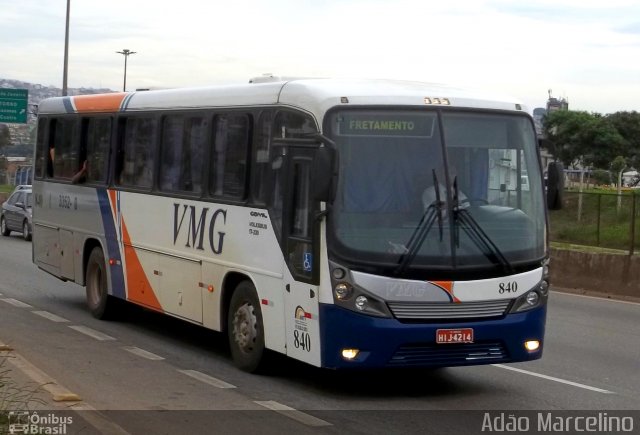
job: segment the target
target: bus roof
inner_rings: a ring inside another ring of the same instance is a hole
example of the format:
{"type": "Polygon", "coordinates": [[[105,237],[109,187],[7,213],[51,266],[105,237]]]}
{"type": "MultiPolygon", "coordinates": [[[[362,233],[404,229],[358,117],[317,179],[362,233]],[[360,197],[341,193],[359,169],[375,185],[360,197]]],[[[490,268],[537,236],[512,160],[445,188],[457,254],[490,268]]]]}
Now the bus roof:
{"type": "Polygon", "coordinates": [[[60,97],[45,100],[40,103],[39,114],[115,112],[133,112],[147,110],[185,109],[282,105],[298,108],[311,113],[320,121],[329,109],[336,106],[435,106],[442,105],[464,108],[477,108],[527,112],[526,108],[514,98],[473,90],[467,90],[445,85],[406,81],[335,79],[301,79],[296,80],[194,88],[181,88],[161,90],[60,97]]]}

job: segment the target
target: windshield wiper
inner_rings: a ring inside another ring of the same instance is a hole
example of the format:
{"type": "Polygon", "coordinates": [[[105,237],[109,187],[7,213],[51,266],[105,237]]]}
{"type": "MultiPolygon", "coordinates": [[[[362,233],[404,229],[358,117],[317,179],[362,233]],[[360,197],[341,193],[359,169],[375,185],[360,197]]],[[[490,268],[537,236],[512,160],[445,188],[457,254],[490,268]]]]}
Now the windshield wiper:
{"type": "Polygon", "coordinates": [[[504,255],[486,232],[482,228],[468,210],[461,208],[458,202],[459,194],[457,184],[457,176],[453,182],[454,194],[454,216],[456,240],[456,246],[459,246],[459,228],[458,221],[463,224],[462,228],[473,242],[483,251],[483,253],[492,263],[501,265],[506,273],[512,274],[514,271],[512,266],[504,255]]]}
{"type": "Polygon", "coordinates": [[[442,241],[443,235],[442,208],[443,203],[440,198],[440,191],[438,181],[435,171],[433,169],[434,186],[436,199],[427,207],[406,246],[406,250],[400,257],[396,271],[396,275],[402,274],[413,261],[419,250],[423,244],[427,235],[437,219],[439,226],[440,241],[442,241]]]}

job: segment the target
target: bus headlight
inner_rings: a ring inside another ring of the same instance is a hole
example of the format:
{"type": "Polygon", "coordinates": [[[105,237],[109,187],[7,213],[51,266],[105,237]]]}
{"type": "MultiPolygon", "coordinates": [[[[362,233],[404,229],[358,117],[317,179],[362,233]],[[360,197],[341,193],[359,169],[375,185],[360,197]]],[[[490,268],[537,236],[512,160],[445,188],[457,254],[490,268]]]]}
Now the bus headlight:
{"type": "Polygon", "coordinates": [[[537,305],[538,302],[540,298],[539,294],[535,291],[531,291],[526,294],[526,296],[525,300],[528,305],[533,306],[537,305]]]}
{"type": "Polygon", "coordinates": [[[537,308],[545,304],[549,293],[545,293],[541,290],[544,288],[548,288],[548,283],[546,287],[542,283],[546,281],[541,281],[536,287],[523,295],[522,295],[515,300],[509,313],[516,313],[523,312],[537,308]]]}
{"type": "Polygon", "coordinates": [[[346,283],[338,283],[334,288],[334,292],[335,298],[342,301],[342,300],[346,300],[350,298],[353,292],[353,288],[350,284],[346,283]]]}
{"type": "Polygon", "coordinates": [[[539,291],[542,296],[546,296],[548,295],[549,287],[549,282],[546,280],[544,280],[540,282],[539,287],[539,291]]]}
{"type": "Polygon", "coordinates": [[[363,311],[364,311],[368,308],[369,302],[366,296],[358,296],[355,300],[355,306],[358,310],[363,311]]]}

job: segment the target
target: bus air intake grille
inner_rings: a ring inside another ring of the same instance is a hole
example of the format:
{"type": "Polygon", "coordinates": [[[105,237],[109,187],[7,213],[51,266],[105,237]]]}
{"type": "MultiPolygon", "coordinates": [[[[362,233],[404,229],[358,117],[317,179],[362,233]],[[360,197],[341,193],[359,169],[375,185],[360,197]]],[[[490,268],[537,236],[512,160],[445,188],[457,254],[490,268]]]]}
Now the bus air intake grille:
{"type": "Polygon", "coordinates": [[[400,347],[391,358],[387,364],[390,367],[410,367],[472,365],[476,364],[508,362],[510,358],[507,351],[501,342],[462,344],[419,344],[405,345],[400,347]]]}
{"type": "Polygon", "coordinates": [[[504,316],[512,300],[505,299],[501,300],[455,303],[435,303],[413,302],[388,302],[389,307],[395,317],[401,320],[441,320],[481,318],[496,317],[504,316]]]}

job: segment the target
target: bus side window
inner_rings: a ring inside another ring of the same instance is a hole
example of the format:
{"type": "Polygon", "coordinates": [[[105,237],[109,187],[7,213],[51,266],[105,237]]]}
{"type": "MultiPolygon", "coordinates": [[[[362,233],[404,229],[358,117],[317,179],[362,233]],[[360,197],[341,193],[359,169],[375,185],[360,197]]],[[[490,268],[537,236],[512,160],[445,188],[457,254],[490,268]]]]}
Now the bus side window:
{"type": "Polygon", "coordinates": [[[239,199],[244,199],[246,195],[248,153],[250,138],[250,119],[248,115],[242,114],[217,115],[215,119],[214,143],[212,149],[212,158],[210,182],[210,190],[213,195],[239,199]]]}
{"type": "Polygon", "coordinates": [[[78,137],[78,123],[76,119],[68,118],[59,118],[54,121],[52,131],[54,135],[50,135],[50,141],[53,136],[53,142],[50,142],[50,157],[53,163],[53,172],[51,175],[56,178],[71,179],[77,171],[79,146],[78,137]]]}
{"type": "Polygon", "coordinates": [[[277,113],[274,124],[274,137],[283,138],[298,138],[307,136],[317,132],[317,129],[315,123],[312,118],[301,113],[286,111],[281,111],[277,113]]]}
{"type": "Polygon", "coordinates": [[[109,150],[111,142],[111,118],[89,118],[86,126],[85,135],[86,133],[85,141],[85,155],[81,158],[87,160],[87,169],[86,178],[88,182],[104,184],[107,181],[109,150]]]}
{"type": "Polygon", "coordinates": [[[191,116],[171,115],[164,118],[162,127],[161,158],[159,182],[161,190],[172,192],[191,192],[199,194],[202,190],[202,176],[204,164],[204,155],[207,143],[208,120],[200,116],[191,116]]]}
{"type": "Polygon", "coordinates": [[[46,175],[47,164],[49,159],[47,155],[48,153],[48,147],[46,140],[47,118],[39,118],[37,126],[36,147],[35,178],[42,179],[46,175]]]}
{"type": "Polygon", "coordinates": [[[120,150],[119,184],[142,188],[151,188],[153,181],[153,171],[157,130],[157,122],[155,118],[135,117],[130,117],[123,120],[121,127],[124,127],[124,132],[121,137],[120,150]]]}
{"type": "Polygon", "coordinates": [[[252,194],[253,198],[257,204],[262,205],[266,204],[268,195],[270,152],[271,144],[273,115],[271,111],[263,111],[260,115],[256,130],[255,141],[253,144],[252,158],[253,162],[252,171],[252,194]]]}

